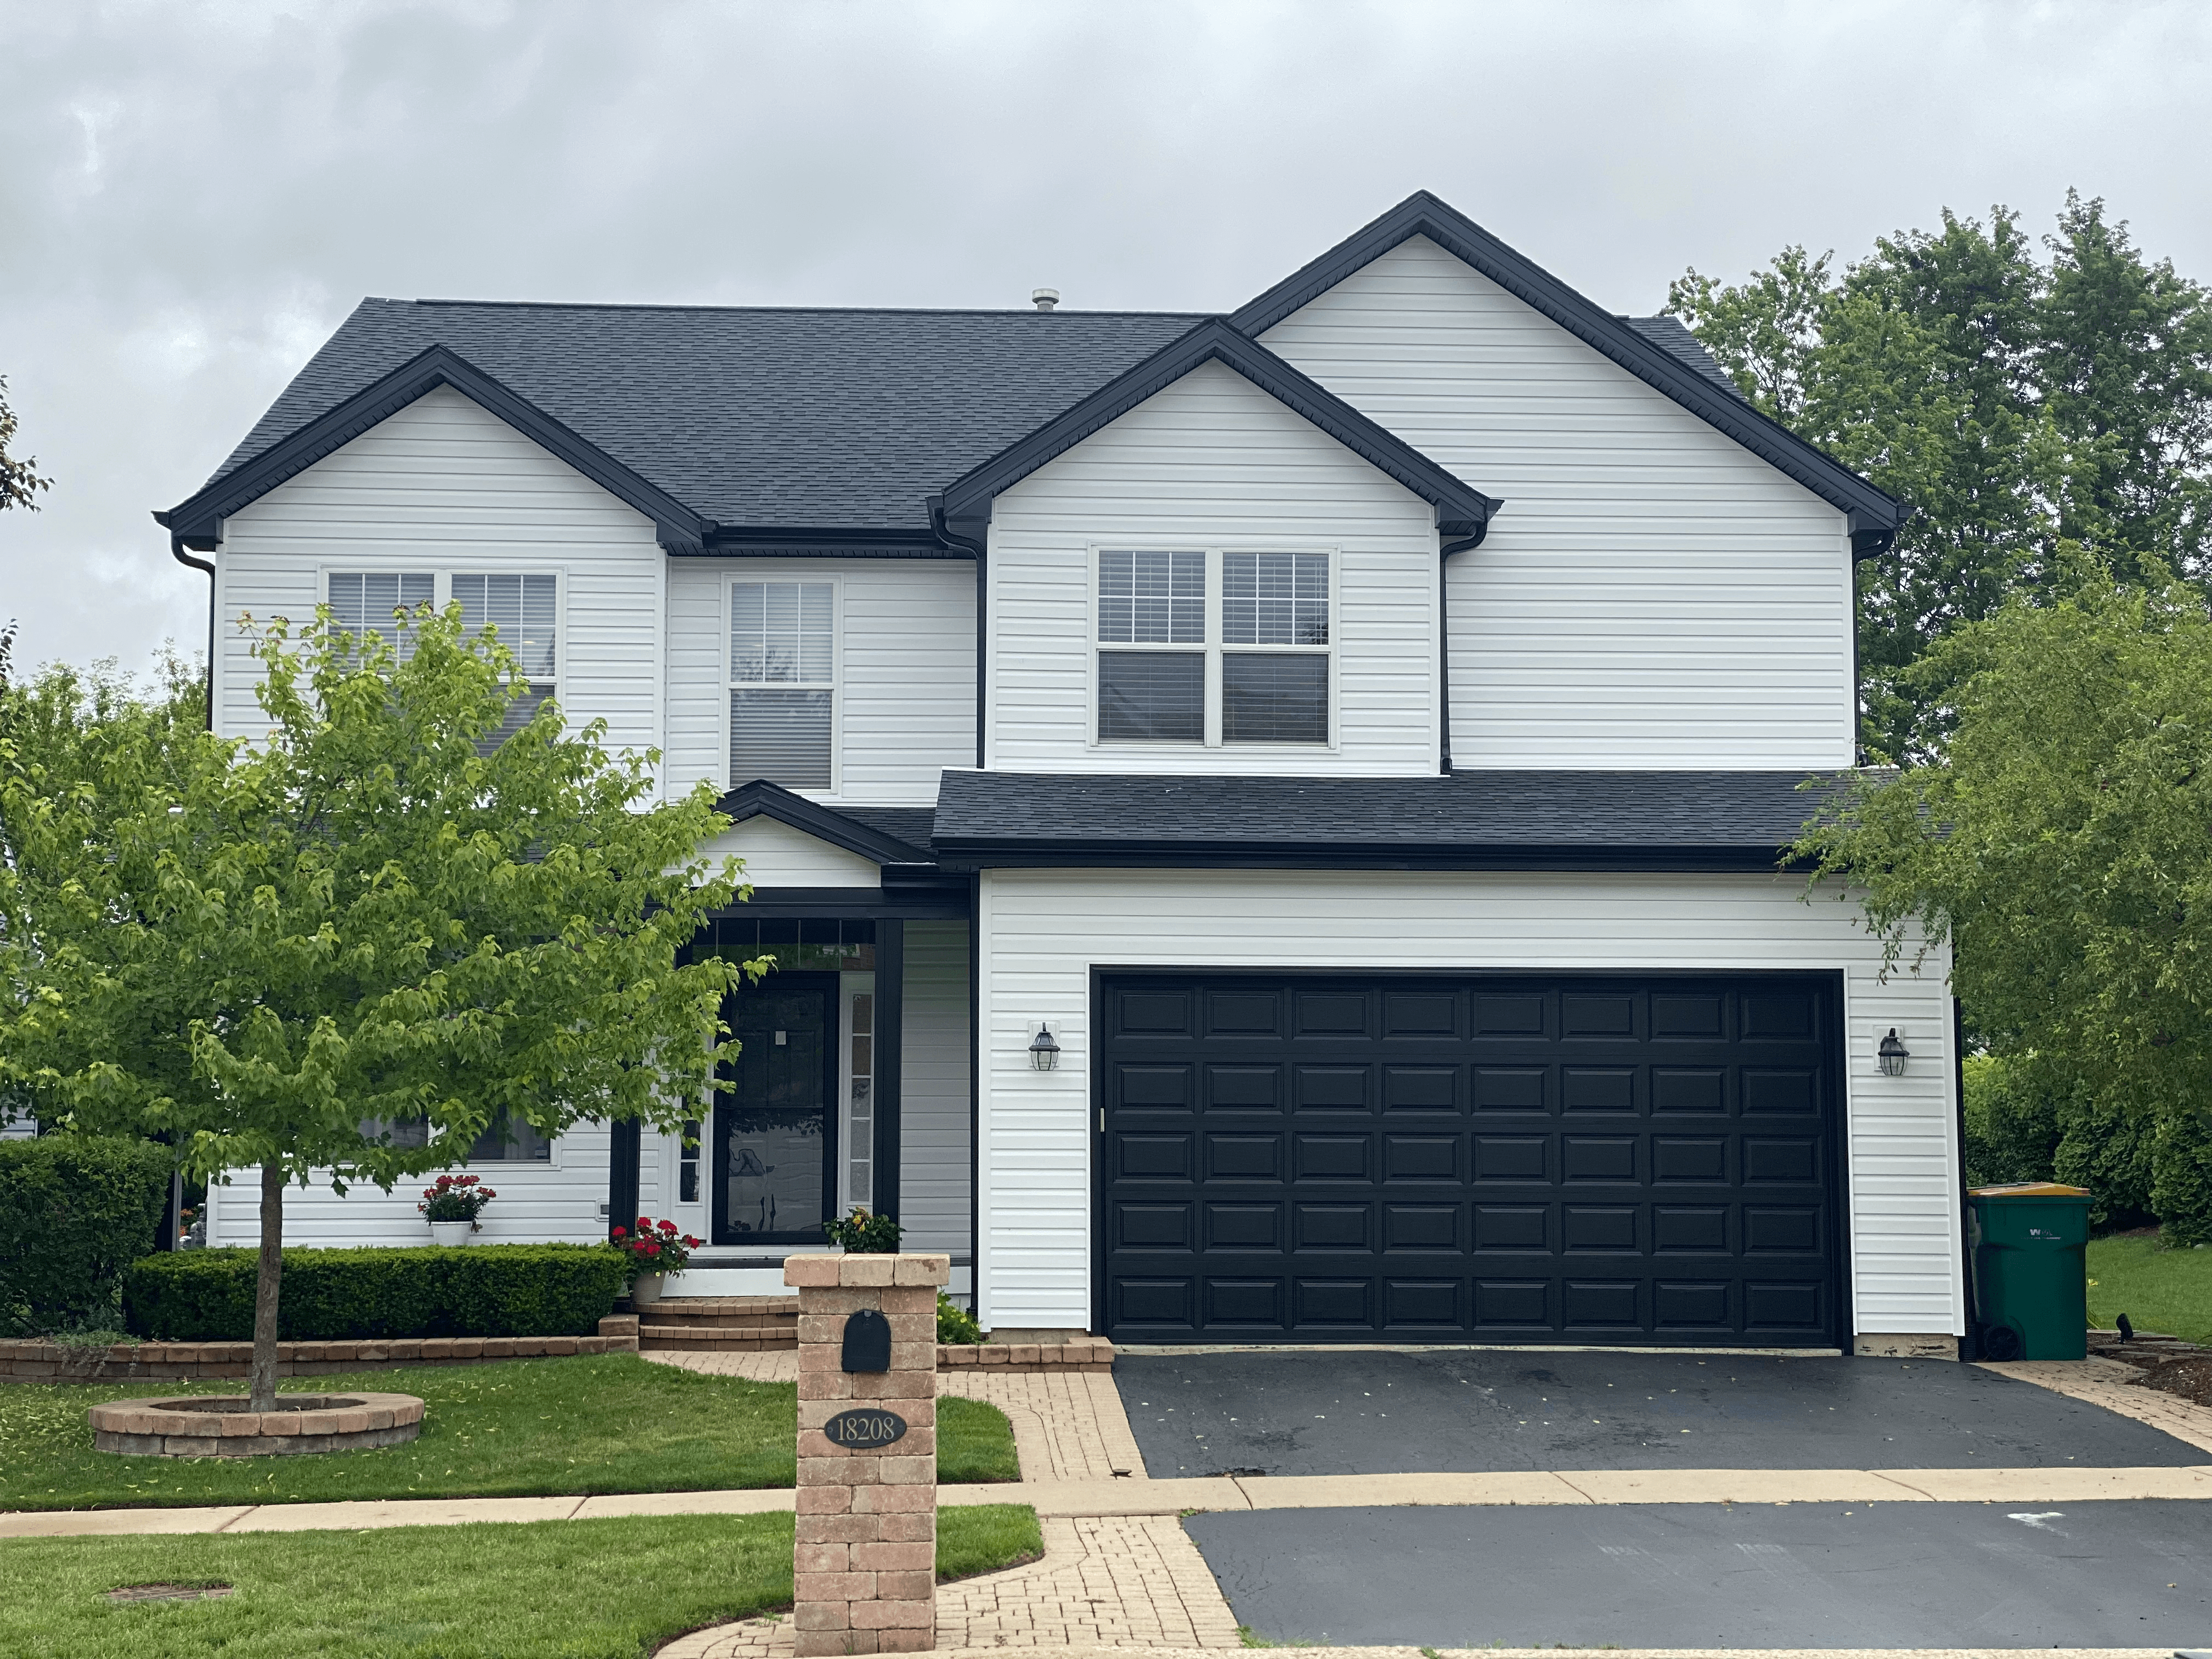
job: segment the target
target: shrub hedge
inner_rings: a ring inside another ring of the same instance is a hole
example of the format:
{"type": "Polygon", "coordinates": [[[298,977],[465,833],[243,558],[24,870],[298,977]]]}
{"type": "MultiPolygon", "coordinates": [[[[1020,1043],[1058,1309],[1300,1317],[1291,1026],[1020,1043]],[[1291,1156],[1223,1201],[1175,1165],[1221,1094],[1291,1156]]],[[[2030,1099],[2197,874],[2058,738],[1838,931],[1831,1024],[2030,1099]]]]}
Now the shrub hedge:
{"type": "MultiPolygon", "coordinates": [[[[604,1245],[535,1244],[440,1248],[285,1249],[278,1324],[284,1340],[349,1340],[424,1337],[592,1334],[626,1286],[628,1267],[619,1254],[604,1245]]],[[[214,1341],[251,1340],[258,1263],[252,1249],[215,1249],[150,1255],[133,1263],[125,1275],[125,1303],[130,1331],[152,1340],[214,1341]]]]}
{"type": "Polygon", "coordinates": [[[0,1331],[43,1332],[112,1318],[125,1266],[155,1246],[168,1195],[173,1164],[168,1147],[143,1140],[57,1134],[0,1141],[0,1331]]]}

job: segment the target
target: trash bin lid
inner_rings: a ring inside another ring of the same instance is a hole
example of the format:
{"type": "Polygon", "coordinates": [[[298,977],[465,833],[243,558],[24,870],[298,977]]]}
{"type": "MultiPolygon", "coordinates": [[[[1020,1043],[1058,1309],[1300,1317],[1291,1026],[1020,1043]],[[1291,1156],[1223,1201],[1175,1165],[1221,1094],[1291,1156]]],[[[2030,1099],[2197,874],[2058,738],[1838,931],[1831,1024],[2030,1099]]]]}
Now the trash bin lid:
{"type": "Polygon", "coordinates": [[[2015,1197],[2040,1196],[2093,1197],[2091,1189],[2045,1181],[1983,1187],[1969,1189],[1969,1197],[2015,1197]]]}

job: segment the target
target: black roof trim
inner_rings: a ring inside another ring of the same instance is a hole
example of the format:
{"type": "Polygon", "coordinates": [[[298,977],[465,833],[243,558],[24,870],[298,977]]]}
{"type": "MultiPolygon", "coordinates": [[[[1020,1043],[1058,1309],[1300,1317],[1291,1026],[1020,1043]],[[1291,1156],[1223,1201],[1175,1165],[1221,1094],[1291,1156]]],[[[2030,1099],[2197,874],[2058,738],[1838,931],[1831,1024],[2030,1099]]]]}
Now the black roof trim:
{"type": "Polygon", "coordinates": [[[717,525],[709,529],[701,555],[716,557],[824,557],[973,560],[972,550],[945,544],[914,532],[848,526],[766,526],[717,525]]]}
{"type": "Polygon", "coordinates": [[[1849,515],[1855,554],[1863,558],[1883,551],[1910,508],[1712,382],[1674,353],[1538,266],[1429,191],[1417,192],[1230,315],[1234,327],[1255,337],[1401,243],[1416,235],[1425,235],[1565,329],[1849,515]]]}
{"type": "Polygon", "coordinates": [[[1205,363],[1219,362],[1434,507],[1439,532],[1447,538],[1480,538],[1503,502],[1477,490],[1220,318],[1210,318],[949,486],[941,497],[941,520],[954,538],[980,542],[993,497],[1205,363]]]}
{"type": "Polygon", "coordinates": [[[767,817],[880,865],[928,862],[928,851],[766,780],[755,780],[722,795],[714,810],[732,820],[732,826],[757,817],[767,817]]]}
{"type": "Polygon", "coordinates": [[[658,540],[672,552],[698,552],[710,523],[445,346],[435,344],[234,469],[159,519],[186,546],[205,550],[219,545],[221,521],[441,385],[459,392],[655,522],[658,540]]]}

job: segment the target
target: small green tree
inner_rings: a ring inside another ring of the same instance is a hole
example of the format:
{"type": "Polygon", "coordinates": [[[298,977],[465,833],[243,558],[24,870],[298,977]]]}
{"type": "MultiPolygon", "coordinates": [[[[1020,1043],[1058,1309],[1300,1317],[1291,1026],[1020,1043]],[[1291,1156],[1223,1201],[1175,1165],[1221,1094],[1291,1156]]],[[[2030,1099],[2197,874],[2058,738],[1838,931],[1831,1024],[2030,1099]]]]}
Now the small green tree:
{"type": "Polygon", "coordinates": [[[2202,592],[2178,582],[2130,588],[2092,568],[2070,597],[2039,608],[2017,598],[1989,620],[1960,628],[1914,670],[1946,691],[1955,726],[1943,760],[1855,787],[1812,822],[1796,849],[1824,876],[1845,878],[1893,960],[1928,941],[1953,942],[1955,988],[1991,1052],[2017,1069],[2015,1084],[2050,1107],[2057,1172],[2100,1179],[2113,1207],[2146,1204],[2176,1243],[2212,1240],[2212,624],[2202,592]]]}
{"type": "Polygon", "coordinates": [[[653,755],[606,754],[599,723],[568,736],[550,702],[502,743],[495,737],[521,684],[513,658],[495,637],[471,635],[456,611],[406,619],[402,648],[335,630],[326,611],[295,637],[283,621],[254,629],[269,735],[252,744],[187,728],[168,710],[138,704],[85,719],[86,686],[66,672],[15,690],[0,707],[0,1081],[26,1088],[64,1123],[91,1133],[170,1135],[194,1175],[258,1168],[262,1223],[251,1394],[258,1408],[274,1398],[285,1186],[321,1172],[339,1191],[457,1163],[495,1122],[526,1123],[551,1136],[582,1120],[637,1117],[671,1129],[696,1117],[714,1084],[721,1000],[745,969],[716,957],[679,963],[704,914],[741,891],[735,861],[707,871],[696,849],[722,826],[708,787],[653,805],[653,755]]]}

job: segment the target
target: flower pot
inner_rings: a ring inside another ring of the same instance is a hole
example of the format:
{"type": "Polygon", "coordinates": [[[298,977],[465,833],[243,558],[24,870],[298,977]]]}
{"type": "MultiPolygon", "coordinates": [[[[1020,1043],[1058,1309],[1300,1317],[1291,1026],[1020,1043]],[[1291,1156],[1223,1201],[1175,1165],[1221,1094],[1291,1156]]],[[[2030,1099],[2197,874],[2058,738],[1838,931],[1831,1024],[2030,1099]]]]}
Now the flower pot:
{"type": "Polygon", "coordinates": [[[468,1243],[474,1224],[471,1221],[465,1219],[454,1221],[433,1221],[429,1223],[434,1243],[441,1247],[459,1247],[468,1243]]]}
{"type": "Polygon", "coordinates": [[[635,1307],[660,1300],[666,1275],[656,1273],[639,1274],[632,1280],[630,1292],[631,1304],[635,1307]]]}

